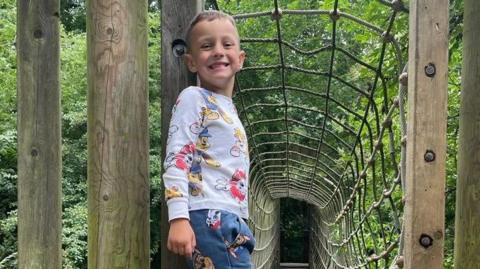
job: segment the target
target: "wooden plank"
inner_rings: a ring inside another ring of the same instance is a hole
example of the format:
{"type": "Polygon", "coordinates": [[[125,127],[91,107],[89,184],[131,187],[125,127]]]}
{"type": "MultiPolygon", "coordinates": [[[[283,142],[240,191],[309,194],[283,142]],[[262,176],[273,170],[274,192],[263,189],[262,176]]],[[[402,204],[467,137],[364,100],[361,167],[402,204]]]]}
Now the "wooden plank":
{"type": "Polygon", "coordinates": [[[480,2],[477,0],[464,0],[463,56],[461,101],[459,131],[458,174],[456,195],[455,252],[455,268],[473,269],[478,267],[480,263],[480,236],[480,210],[480,163],[478,162],[480,155],[480,96],[479,92],[480,78],[480,47],[478,46],[480,35],[480,16],[478,16],[480,9],[480,2]]]}
{"type": "Polygon", "coordinates": [[[148,86],[147,41],[148,34],[147,15],[147,1],[136,1],[122,0],[118,1],[98,0],[87,1],[88,99],[88,253],[88,265],[89,269],[118,268],[149,268],[150,235],[149,230],[149,181],[148,86]]]}
{"type": "MultiPolygon", "coordinates": [[[[165,156],[166,143],[171,116],[171,111],[178,95],[180,91],[190,85],[195,84],[195,79],[188,71],[181,57],[177,57],[173,54],[172,47],[173,40],[184,39],[186,30],[190,21],[203,7],[203,0],[185,0],[181,1],[173,0],[163,0],[161,10],[162,39],[161,88],[162,92],[161,97],[161,106],[162,120],[161,124],[162,140],[162,163],[165,156]]],[[[162,265],[161,268],[166,269],[176,268],[177,269],[188,268],[185,262],[185,258],[178,256],[167,250],[166,246],[167,242],[169,226],[168,221],[168,212],[162,190],[161,238],[162,245],[161,250],[162,255],[161,260],[162,265]]],[[[162,166],[162,175],[163,173],[163,164],[162,166]]]]}
{"type": "Polygon", "coordinates": [[[307,269],[309,268],[309,264],[307,263],[280,263],[280,268],[283,269],[291,269],[298,268],[307,269]]]}
{"type": "Polygon", "coordinates": [[[17,5],[17,60],[18,66],[17,79],[18,121],[17,125],[18,138],[18,269],[42,268],[49,269],[61,268],[61,137],[59,71],[59,10],[60,6],[58,0],[44,0],[34,1],[18,0],[17,5]]]}
{"type": "Polygon", "coordinates": [[[443,268],[444,222],[444,214],[445,201],[444,197],[445,181],[447,95],[448,35],[448,0],[414,0],[410,2],[408,88],[407,154],[405,223],[405,268],[427,268],[431,269],[443,268]]]}

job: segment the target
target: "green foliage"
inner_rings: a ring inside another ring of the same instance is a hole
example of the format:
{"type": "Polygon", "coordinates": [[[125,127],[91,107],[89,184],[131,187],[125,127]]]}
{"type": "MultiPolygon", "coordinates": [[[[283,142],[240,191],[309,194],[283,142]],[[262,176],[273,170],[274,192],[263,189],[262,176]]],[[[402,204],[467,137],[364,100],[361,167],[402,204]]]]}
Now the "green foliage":
{"type": "Polygon", "coordinates": [[[0,194],[0,268],[16,268],[16,255],[17,251],[16,242],[16,197],[17,193],[16,186],[17,173],[16,168],[17,161],[16,154],[16,147],[17,143],[16,134],[16,66],[15,43],[16,22],[15,1],[11,0],[6,0],[1,2],[0,7],[0,92],[0,194]]]}
{"type": "Polygon", "coordinates": [[[86,202],[81,202],[64,209],[62,225],[63,251],[63,268],[68,269],[87,268],[87,215],[88,215],[86,202]]]}
{"type": "Polygon", "coordinates": [[[86,5],[85,0],[61,0],[60,5],[61,21],[67,31],[84,32],[86,31],[86,5]]]}
{"type": "Polygon", "coordinates": [[[148,26],[149,34],[148,50],[149,74],[148,82],[149,88],[149,121],[150,143],[150,216],[151,220],[150,224],[151,248],[151,264],[152,268],[160,268],[160,254],[161,244],[160,239],[161,235],[160,226],[161,190],[162,183],[161,178],[161,130],[160,83],[160,79],[161,51],[160,46],[161,42],[160,35],[161,37],[160,15],[159,11],[155,9],[155,2],[150,6],[152,10],[149,14],[148,26]]]}
{"type": "Polygon", "coordinates": [[[460,102],[461,84],[462,53],[463,15],[463,0],[450,0],[450,25],[449,58],[448,91],[448,107],[447,130],[447,151],[446,172],[447,178],[446,182],[445,235],[445,251],[444,268],[449,269],[454,268],[454,258],[455,210],[457,171],[458,137],[459,127],[460,102]]]}
{"type": "Polygon", "coordinates": [[[0,246],[0,268],[11,269],[17,268],[17,261],[16,259],[17,255],[16,236],[17,228],[16,230],[17,220],[17,210],[13,210],[7,213],[9,214],[0,220],[1,243],[0,246]]]}
{"type": "Polygon", "coordinates": [[[87,268],[87,263],[87,210],[86,206],[87,194],[87,139],[86,135],[87,129],[87,81],[86,58],[86,34],[81,32],[69,32],[62,30],[61,37],[61,78],[62,100],[62,127],[63,179],[62,183],[63,199],[62,234],[63,268],[87,268]]]}
{"type": "Polygon", "coordinates": [[[308,262],[308,256],[305,254],[308,253],[308,238],[309,224],[308,205],[304,202],[287,198],[285,199],[281,199],[281,210],[280,217],[281,221],[280,225],[281,235],[280,242],[281,240],[281,262],[297,262],[301,263],[308,262]]]}

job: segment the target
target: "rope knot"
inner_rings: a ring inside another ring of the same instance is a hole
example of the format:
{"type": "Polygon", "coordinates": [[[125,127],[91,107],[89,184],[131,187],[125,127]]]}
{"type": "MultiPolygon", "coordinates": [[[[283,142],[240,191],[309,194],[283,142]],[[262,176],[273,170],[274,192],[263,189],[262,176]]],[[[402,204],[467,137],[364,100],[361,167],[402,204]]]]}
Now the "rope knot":
{"type": "Polygon", "coordinates": [[[391,33],[384,32],[382,33],[382,37],[385,43],[386,42],[392,42],[394,39],[393,35],[389,34],[391,33]]]}
{"type": "Polygon", "coordinates": [[[271,19],[274,20],[280,20],[282,18],[283,12],[280,8],[277,8],[272,10],[271,19]]]}
{"type": "Polygon", "coordinates": [[[392,8],[395,12],[399,12],[405,10],[404,3],[403,4],[402,0],[393,0],[392,3],[392,8]]]}
{"type": "Polygon", "coordinates": [[[340,17],[340,13],[338,9],[335,9],[331,10],[329,14],[332,21],[337,21],[340,17]]]}

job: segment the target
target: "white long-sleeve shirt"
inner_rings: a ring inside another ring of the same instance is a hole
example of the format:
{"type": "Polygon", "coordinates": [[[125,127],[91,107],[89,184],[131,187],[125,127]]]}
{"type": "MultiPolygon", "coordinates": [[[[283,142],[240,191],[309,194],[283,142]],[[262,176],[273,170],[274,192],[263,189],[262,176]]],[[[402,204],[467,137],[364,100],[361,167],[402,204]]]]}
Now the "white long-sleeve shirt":
{"type": "Polygon", "coordinates": [[[249,160],[247,139],[243,126],[238,117],[236,109],[231,98],[207,90],[199,87],[188,87],[181,92],[173,108],[167,141],[166,156],[164,164],[165,171],[163,175],[169,216],[169,220],[180,218],[189,218],[189,210],[210,209],[226,210],[243,218],[248,218],[248,186],[249,160]]]}

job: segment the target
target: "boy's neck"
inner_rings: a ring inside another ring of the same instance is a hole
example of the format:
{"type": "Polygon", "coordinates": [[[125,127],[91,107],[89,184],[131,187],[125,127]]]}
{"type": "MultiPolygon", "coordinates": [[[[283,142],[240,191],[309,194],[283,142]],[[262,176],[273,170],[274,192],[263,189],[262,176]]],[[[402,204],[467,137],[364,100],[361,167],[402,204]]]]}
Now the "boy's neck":
{"type": "Polygon", "coordinates": [[[217,87],[213,85],[206,85],[201,82],[199,83],[201,87],[217,94],[223,95],[229,98],[232,98],[234,85],[234,80],[233,80],[225,87],[217,87]]]}

